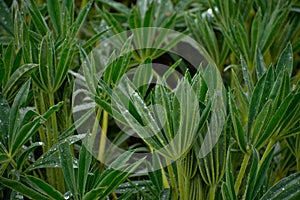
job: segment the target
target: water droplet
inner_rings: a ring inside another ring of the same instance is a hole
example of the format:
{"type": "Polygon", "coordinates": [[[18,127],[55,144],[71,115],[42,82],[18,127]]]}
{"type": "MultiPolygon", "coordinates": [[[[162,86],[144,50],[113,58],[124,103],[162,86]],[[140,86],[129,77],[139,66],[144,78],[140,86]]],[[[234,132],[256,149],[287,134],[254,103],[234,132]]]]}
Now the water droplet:
{"type": "Polygon", "coordinates": [[[15,199],[24,199],[24,196],[19,193],[18,192],[15,196],[15,199]]]}
{"type": "Polygon", "coordinates": [[[66,192],[64,195],[64,199],[70,199],[70,198],[72,195],[70,191],[66,192]]]}

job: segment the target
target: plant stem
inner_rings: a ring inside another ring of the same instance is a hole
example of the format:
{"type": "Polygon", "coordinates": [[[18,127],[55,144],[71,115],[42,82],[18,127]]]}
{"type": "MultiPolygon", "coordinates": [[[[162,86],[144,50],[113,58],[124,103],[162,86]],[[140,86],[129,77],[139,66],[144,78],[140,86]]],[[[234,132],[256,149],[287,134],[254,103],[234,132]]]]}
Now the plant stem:
{"type": "Polygon", "coordinates": [[[172,195],[174,200],[177,199],[178,199],[178,190],[176,182],[175,175],[172,165],[173,164],[169,164],[167,167],[168,173],[170,178],[170,182],[172,191],[172,195]]]}
{"type": "Polygon", "coordinates": [[[103,115],[101,131],[100,143],[98,155],[98,158],[101,162],[104,158],[104,152],[106,144],[106,140],[108,125],[108,113],[105,111],[103,111],[103,115]]]}
{"type": "Polygon", "coordinates": [[[215,198],[215,194],[216,190],[215,192],[216,186],[215,185],[211,185],[209,189],[209,200],[214,200],[215,198]]]}
{"type": "Polygon", "coordinates": [[[185,185],[184,174],[180,158],[179,160],[176,161],[177,171],[178,183],[180,198],[180,200],[184,200],[186,199],[185,196],[185,185]]]}
{"type": "MultiPolygon", "coordinates": [[[[56,113],[53,113],[51,117],[52,128],[53,134],[53,135],[51,134],[52,136],[51,147],[54,143],[55,145],[58,139],[58,129],[57,122],[56,113]]],[[[49,100],[50,106],[54,106],[55,104],[54,98],[54,94],[52,93],[50,94],[49,95],[49,100]]]]}
{"type": "Polygon", "coordinates": [[[237,178],[236,181],[234,188],[237,195],[238,195],[238,194],[240,187],[241,184],[246,170],[250,157],[250,153],[249,155],[248,153],[244,155],[244,157],[239,173],[237,178]]]}
{"type": "MultiPolygon", "coordinates": [[[[53,145],[57,143],[59,134],[57,122],[56,113],[53,113],[51,116],[51,123],[52,131],[47,133],[49,136],[50,134],[50,141],[48,141],[49,147],[48,145],[49,150],[53,145]]],[[[60,190],[61,191],[65,191],[64,182],[64,178],[61,170],[59,169],[55,169],[55,168],[51,170],[53,174],[53,179],[55,183],[56,188],[60,190]]],[[[49,101],[49,107],[55,105],[54,94],[55,93],[51,93],[48,95],[49,101]]]]}

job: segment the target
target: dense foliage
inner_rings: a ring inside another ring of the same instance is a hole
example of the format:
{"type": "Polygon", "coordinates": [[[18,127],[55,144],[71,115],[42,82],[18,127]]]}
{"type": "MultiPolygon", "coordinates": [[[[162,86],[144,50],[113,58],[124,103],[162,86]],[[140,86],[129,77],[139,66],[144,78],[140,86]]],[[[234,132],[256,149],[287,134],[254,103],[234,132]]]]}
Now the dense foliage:
{"type": "Polygon", "coordinates": [[[0,199],[143,199],[226,199],[265,200],[300,199],[300,2],[296,0],[141,0],[134,1],[94,0],[75,1],[71,0],[5,0],[0,3],[0,199]],[[180,41],[188,43],[192,48],[179,46],[180,41]],[[172,50],[182,48],[187,56],[172,50]],[[195,67],[193,60],[201,59],[195,67]],[[116,146],[123,150],[118,152],[116,146]]]}

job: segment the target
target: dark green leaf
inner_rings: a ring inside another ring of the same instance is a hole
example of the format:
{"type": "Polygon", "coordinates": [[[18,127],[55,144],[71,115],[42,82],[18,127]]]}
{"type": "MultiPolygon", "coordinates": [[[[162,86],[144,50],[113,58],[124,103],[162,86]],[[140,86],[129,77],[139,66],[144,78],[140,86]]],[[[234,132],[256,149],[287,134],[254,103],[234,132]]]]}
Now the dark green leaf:
{"type": "Polygon", "coordinates": [[[300,198],[300,173],[295,173],[281,180],[268,190],[263,196],[260,200],[270,200],[268,199],[275,200],[296,200],[300,198]]]}
{"type": "Polygon", "coordinates": [[[49,184],[45,182],[45,181],[41,179],[30,175],[26,175],[25,178],[29,180],[29,182],[33,184],[36,187],[42,191],[50,198],[52,198],[56,200],[64,200],[64,199],[63,195],[49,184]]]}
{"type": "Polygon", "coordinates": [[[90,165],[91,164],[92,156],[88,151],[84,145],[81,148],[79,156],[78,176],[78,188],[80,192],[81,197],[83,197],[85,192],[87,181],[90,165]]]}
{"type": "Polygon", "coordinates": [[[61,18],[61,12],[60,5],[58,0],[50,0],[48,1],[47,2],[47,6],[49,15],[55,31],[58,37],[59,35],[60,37],[62,27],[61,18]]]}
{"type": "Polygon", "coordinates": [[[21,183],[21,182],[9,179],[2,177],[0,177],[0,183],[11,189],[20,193],[24,195],[29,198],[33,199],[46,200],[50,200],[50,198],[48,198],[45,196],[28,187],[21,183]]]}
{"type": "Polygon", "coordinates": [[[290,78],[291,77],[293,70],[293,56],[292,47],[290,43],[289,43],[285,49],[282,53],[278,61],[276,69],[277,74],[281,73],[279,72],[282,71],[287,70],[289,74],[290,78]]]}
{"type": "Polygon", "coordinates": [[[78,192],[75,178],[75,174],[73,166],[73,158],[72,154],[70,150],[69,143],[66,142],[59,146],[60,163],[61,162],[62,169],[64,176],[64,178],[73,196],[77,196],[78,194],[78,192]]]}
{"type": "Polygon", "coordinates": [[[0,4],[0,27],[1,27],[8,33],[12,36],[14,36],[13,23],[10,12],[5,2],[6,1],[1,1],[0,4]]]}

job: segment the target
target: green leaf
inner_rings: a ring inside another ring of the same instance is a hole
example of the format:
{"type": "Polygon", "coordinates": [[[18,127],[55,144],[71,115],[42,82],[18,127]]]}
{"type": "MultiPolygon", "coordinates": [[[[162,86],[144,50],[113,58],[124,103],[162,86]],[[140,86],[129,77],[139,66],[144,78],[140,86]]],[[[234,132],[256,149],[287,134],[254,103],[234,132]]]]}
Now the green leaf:
{"type": "Polygon", "coordinates": [[[22,194],[31,199],[48,200],[50,200],[51,199],[35,191],[23,184],[19,181],[17,181],[9,179],[2,177],[0,177],[0,183],[9,188],[13,190],[22,194]]]}
{"type": "Polygon", "coordinates": [[[266,68],[264,62],[263,57],[259,48],[257,48],[256,51],[256,72],[258,79],[266,72],[266,68]]]}
{"type": "Polygon", "coordinates": [[[253,84],[251,76],[249,70],[243,57],[241,57],[241,62],[242,70],[243,78],[247,87],[247,89],[250,97],[252,94],[253,88],[253,84]]]}
{"type": "Polygon", "coordinates": [[[251,140],[253,145],[256,147],[256,143],[259,137],[263,134],[266,127],[267,126],[270,119],[271,118],[272,102],[270,99],[264,106],[261,110],[256,119],[254,123],[253,128],[251,140]]]}
{"type": "Polygon", "coordinates": [[[78,194],[78,192],[75,178],[75,174],[73,166],[73,158],[72,154],[70,150],[69,144],[66,142],[59,146],[59,152],[61,165],[64,177],[65,180],[73,196],[77,196],[78,194]]]}
{"type": "Polygon", "coordinates": [[[270,200],[268,199],[275,200],[295,200],[300,198],[300,173],[296,173],[284,178],[277,183],[266,192],[260,200],[270,200]]]}
{"type": "Polygon", "coordinates": [[[105,9],[104,10],[102,14],[103,17],[105,21],[108,25],[112,27],[111,29],[113,33],[113,34],[117,34],[122,32],[124,31],[119,22],[114,18],[110,12],[105,9]]]}
{"type": "Polygon", "coordinates": [[[61,58],[58,63],[57,71],[55,72],[54,87],[53,91],[56,91],[61,85],[65,79],[68,73],[68,71],[72,62],[75,48],[75,43],[72,44],[71,41],[67,41],[63,46],[61,57],[61,58]]]}
{"type": "Polygon", "coordinates": [[[134,86],[135,85],[142,97],[145,97],[147,91],[149,86],[152,79],[152,61],[149,57],[144,63],[139,66],[138,67],[134,73],[133,82],[134,86]]]}
{"type": "Polygon", "coordinates": [[[100,197],[103,193],[103,191],[107,188],[105,187],[98,187],[96,188],[91,190],[84,195],[83,200],[90,200],[99,199],[99,195],[100,197]]]}
{"type": "Polygon", "coordinates": [[[148,8],[145,14],[143,23],[143,27],[153,27],[153,20],[155,16],[153,15],[155,15],[154,2],[152,2],[148,8]]]}
{"type": "Polygon", "coordinates": [[[6,116],[9,116],[10,110],[9,104],[8,103],[2,94],[1,92],[0,94],[0,122],[1,120],[0,127],[0,134],[1,142],[5,145],[7,145],[8,141],[7,142],[7,137],[9,133],[9,118],[6,116]]]}
{"type": "Polygon", "coordinates": [[[130,9],[123,4],[124,3],[114,1],[112,0],[98,0],[101,2],[108,5],[118,11],[127,15],[129,15],[130,11],[130,9]]]}
{"type": "Polygon", "coordinates": [[[43,144],[44,146],[43,142],[36,142],[32,144],[24,150],[20,156],[18,156],[17,160],[16,158],[17,162],[17,166],[18,170],[23,171],[23,166],[24,162],[28,159],[29,155],[34,152],[35,149],[42,146],[43,144]]]}
{"type": "Polygon", "coordinates": [[[4,91],[4,95],[7,96],[8,93],[12,91],[14,87],[17,87],[17,82],[25,76],[27,75],[35,69],[38,65],[36,64],[24,64],[15,71],[11,76],[5,86],[3,90],[4,91]]]}
{"type": "Polygon", "coordinates": [[[248,178],[246,191],[245,194],[246,199],[255,199],[255,198],[264,182],[266,178],[267,172],[269,168],[269,166],[273,157],[274,148],[268,153],[264,160],[260,160],[262,161],[262,164],[259,165],[258,160],[258,152],[253,147],[253,159],[252,164],[248,178]]]}
{"type": "Polygon", "coordinates": [[[244,130],[243,128],[240,120],[237,113],[237,107],[235,102],[230,92],[229,95],[229,103],[231,118],[233,124],[235,139],[236,139],[239,146],[241,150],[245,153],[247,153],[247,145],[244,130]]]}
{"type": "Polygon", "coordinates": [[[258,48],[259,50],[258,45],[259,40],[260,26],[262,15],[260,7],[259,9],[256,13],[251,26],[251,53],[253,60],[256,52],[256,63],[258,64],[257,60],[258,56],[257,53],[258,48]]]}
{"type": "Polygon", "coordinates": [[[90,9],[93,3],[93,0],[89,0],[86,4],[84,8],[80,11],[77,17],[75,22],[74,23],[75,27],[74,25],[74,30],[72,30],[72,34],[71,38],[74,38],[78,33],[83,24],[90,9]]]}
{"type": "Polygon", "coordinates": [[[229,148],[228,152],[227,150],[226,167],[226,171],[225,175],[226,183],[223,183],[223,185],[226,186],[223,190],[223,186],[222,188],[222,192],[224,191],[226,195],[228,200],[237,200],[236,194],[234,188],[234,182],[232,170],[231,152],[230,149],[232,148],[229,148]]]}
{"type": "Polygon", "coordinates": [[[32,135],[36,133],[41,125],[56,111],[61,107],[63,103],[62,102],[58,103],[58,104],[51,107],[50,107],[48,111],[42,115],[37,117],[33,120],[26,124],[21,127],[19,131],[15,134],[14,140],[12,140],[12,146],[11,151],[12,155],[15,155],[21,146],[25,144],[32,136],[32,135]]]}
{"type": "Polygon", "coordinates": [[[60,5],[58,0],[51,0],[47,1],[47,6],[49,15],[55,31],[57,36],[60,36],[62,27],[61,18],[61,10],[60,5]]]}
{"type": "Polygon", "coordinates": [[[259,112],[268,100],[269,95],[271,91],[272,86],[274,82],[274,71],[272,67],[258,80],[258,82],[254,89],[253,94],[250,101],[248,117],[248,126],[247,137],[249,140],[251,130],[253,123],[254,120],[259,112]]]}
{"type": "Polygon", "coordinates": [[[40,33],[44,36],[48,33],[46,32],[50,32],[46,22],[44,18],[38,8],[34,0],[30,0],[30,5],[32,6],[28,6],[30,14],[32,18],[33,22],[40,33]]]}
{"type": "Polygon", "coordinates": [[[9,146],[13,145],[12,144],[11,142],[13,141],[16,136],[15,133],[18,127],[19,127],[18,122],[19,114],[19,110],[24,102],[27,100],[27,96],[29,91],[30,83],[30,81],[27,81],[22,87],[17,94],[14,101],[9,114],[9,132],[10,138],[9,136],[10,141],[9,142],[9,146]]]}
{"type": "Polygon", "coordinates": [[[52,199],[52,198],[58,200],[64,200],[64,196],[57,190],[49,184],[47,183],[43,180],[34,176],[28,175],[26,175],[25,178],[29,180],[28,181],[40,190],[44,192],[48,197],[52,199]]]}
{"type": "Polygon", "coordinates": [[[55,49],[52,37],[51,35],[46,35],[42,40],[40,44],[39,59],[39,73],[38,75],[42,83],[45,89],[46,88],[48,89],[44,92],[51,92],[53,88],[53,75],[52,71],[55,65],[54,60],[55,53],[54,51],[55,49]]]}
{"type": "Polygon", "coordinates": [[[3,164],[11,161],[11,157],[10,159],[7,154],[5,154],[1,153],[0,156],[0,164],[3,164]]]}
{"type": "Polygon", "coordinates": [[[6,1],[1,1],[0,4],[0,27],[1,27],[8,33],[12,36],[14,36],[13,23],[10,12],[5,2],[6,1]]]}
{"type": "Polygon", "coordinates": [[[59,160],[60,160],[57,154],[59,147],[65,143],[67,143],[70,145],[81,140],[85,138],[87,136],[84,134],[80,134],[82,135],[73,135],[68,137],[61,140],[50,148],[50,149],[35,161],[26,171],[34,170],[35,169],[40,168],[55,167],[52,165],[58,165],[60,164],[59,160]]]}
{"type": "Polygon", "coordinates": [[[168,141],[173,145],[177,146],[173,151],[174,156],[181,156],[185,154],[195,140],[197,133],[200,120],[199,109],[199,105],[198,98],[191,86],[185,78],[179,84],[175,91],[175,95],[173,98],[173,111],[173,117],[172,122],[179,122],[178,126],[174,126],[175,138],[172,139],[176,141],[168,141]],[[189,137],[186,137],[188,133],[189,137]]]}
{"type": "Polygon", "coordinates": [[[294,122],[297,118],[294,119],[289,116],[291,113],[294,117],[295,116],[293,112],[297,111],[299,107],[299,103],[298,98],[300,98],[300,94],[298,94],[290,93],[284,100],[277,110],[276,111],[272,116],[269,123],[261,137],[258,140],[256,145],[258,149],[270,138],[275,134],[279,134],[281,130],[285,130],[285,126],[283,126],[285,120],[294,122]]]}
{"type": "Polygon", "coordinates": [[[83,144],[80,150],[79,158],[78,175],[78,188],[80,192],[80,196],[82,197],[84,196],[86,187],[89,170],[92,158],[92,156],[89,151],[88,151],[84,145],[83,144]]]}
{"type": "MultiPolygon", "coordinates": [[[[98,42],[98,41],[102,35],[108,31],[109,31],[109,29],[105,29],[107,30],[104,30],[96,34],[83,44],[82,47],[86,52],[90,46],[91,47],[94,43],[98,42]]],[[[87,53],[89,53],[88,51],[87,53]]]]}
{"type": "Polygon", "coordinates": [[[279,74],[281,70],[282,71],[287,70],[289,74],[289,77],[291,77],[293,70],[293,56],[292,45],[289,43],[282,53],[278,61],[276,69],[276,73],[279,74]]]}
{"type": "MultiPolygon", "coordinates": [[[[276,36],[280,31],[280,29],[285,21],[286,18],[288,14],[289,2],[285,0],[285,5],[279,4],[278,3],[276,7],[269,15],[265,15],[262,21],[260,30],[263,30],[260,34],[260,39],[259,46],[261,47],[261,51],[264,56],[276,38],[276,36]]],[[[271,6],[270,4],[266,7],[271,6]]]]}

